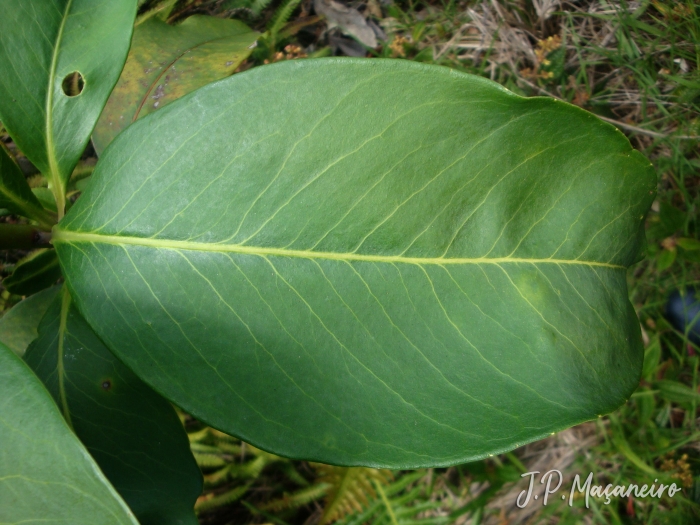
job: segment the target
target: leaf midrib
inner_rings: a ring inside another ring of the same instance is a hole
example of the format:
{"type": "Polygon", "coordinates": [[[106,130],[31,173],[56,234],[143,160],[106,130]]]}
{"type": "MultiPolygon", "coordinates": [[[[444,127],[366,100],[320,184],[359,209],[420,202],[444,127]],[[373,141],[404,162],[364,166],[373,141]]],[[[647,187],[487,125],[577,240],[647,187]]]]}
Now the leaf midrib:
{"type": "Polygon", "coordinates": [[[69,15],[73,0],[68,0],[65,9],[57,35],[50,68],[46,101],[46,118],[45,116],[46,127],[45,131],[46,135],[47,159],[49,163],[49,172],[48,177],[52,187],[57,206],[58,219],[60,220],[64,213],[65,201],[61,176],[55,154],[55,146],[53,138],[53,96],[55,88],[56,67],[66,21],[69,15]]]}
{"type": "Polygon", "coordinates": [[[234,253],[263,256],[274,256],[310,259],[322,259],[348,262],[353,261],[361,262],[398,263],[421,265],[428,265],[501,264],[516,263],[594,266],[620,270],[627,270],[624,266],[603,262],[573,259],[497,257],[480,257],[476,258],[414,257],[360,254],[352,252],[327,252],[241,245],[236,244],[207,243],[165,239],[143,238],[128,236],[66,231],[54,228],[52,243],[97,243],[123,246],[132,245],[163,249],[225,253],[234,253]]]}
{"type": "Polygon", "coordinates": [[[73,430],[73,426],[66,393],[65,388],[64,348],[68,314],[71,302],[71,297],[66,287],[62,287],[62,292],[60,318],[58,335],[57,360],[57,364],[58,386],[62,412],[69,427],[73,430]]]}

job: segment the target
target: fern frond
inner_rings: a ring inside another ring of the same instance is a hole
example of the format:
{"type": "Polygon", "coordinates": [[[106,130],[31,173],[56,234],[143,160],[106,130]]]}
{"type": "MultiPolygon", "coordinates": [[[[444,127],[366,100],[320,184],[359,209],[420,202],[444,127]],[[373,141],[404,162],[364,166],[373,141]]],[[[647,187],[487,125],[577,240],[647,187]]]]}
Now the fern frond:
{"type": "Polygon", "coordinates": [[[319,481],[330,485],[323,514],[319,525],[325,525],[355,512],[360,512],[369,505],[371,500],[376,499],[377,495],[374,484],[386,485],[392,478],[390,471],[359,467],[343,467],[315,464],[314,467],[319,474],[319,481]]]}
{"type": "Polygon", "coordinates": [[[299,4],[301,0],[286,0],[276,11],[268,27],[268,31],[272,38],[274,40],[293,12],[299,4]]]}
{"type": "Polygon", "coordinates": [[[231,455],[236,456],[240,456],[241,452],[241,446],[236,444],[223,441],[217,441],[215,446],[220,452],[224,452],[231,455]]]}
{"type": "Polygon", "coordinates": [[[250,6],[250,10],[256,15],[254,16],[259,16],[262,11],[271,3],[271,0],[253,0],[250,6]]]}
{"type": "Polygon", "coordinates": [[[282,498],[275,499],[263,505],[259,506],[259,510],[274,512],[280,512],[286,510],[298,508],[321,498],[326,495],[331,486],[327,483],[319,483],[290,494],[284,494],[282,498]]]}
{"type": "Polygon", "coordinates": [[[381,484],[377,480],[373,480],[373,483],[383,502],[392,525],[398,525],[397,519],[393,508],[383,489],[381,484]]]}
{"type": "Polygon", "coordinates": [[[251,461],[241,464],[231,465],[230,470],[231,477],[247,478],[254,479],[259,477],[264,468],[270,464],[279,461],[285,461],[284,459],[279,457],[250,447],[253,451],[256,457],[251,461]]]}
{"type": "Polygon", "coordinates": [[[230,466],[226,466],[209,474],[204,474],[203,478],[204,488],[210,488],[219,486],[228,481],[230,475],[230,466]]]}
{"type": "Polygon", "coordinates": [[[196,461],[200,468],[212,468],[225,466],[227,462],[220,456],[215,454],[193,452],[196,461]]]}
{"type": "Polygon", "coordinates": [[[300,486],[305,487],[309,485],[309,481],[304,478],[298,471],[292,462],[286,462],[279,467],[288,479],[293,482],[300,486]]]}
{"type": "Polygon", "coordinates": [[[248,490],[251,484],[249,482],[248,484],[236,487],[219,495],[213,496],[210,495],[204,496],[197,500],[195,507],[195,511],[197,514],[210,511],[216,509],[234,502],[241,498],[248,490]]]}
{"type": "Polygon", "coordinates": [[[193,453],[207,454],[213,454],[217,455],[221,452],[219,448],[215,446],[204,444],[198,442],[194,442],[190,444],[190,448],[193,453]]]}
{"type": "Polygon", "coordinates": [[[206,427],[198,431],[188,433],[188,438],[191,443],[196,443],[204,441],[209,435],[209,429],[210,428],[206,427]]]}
{"type": "Polygon", "coordinates": [[[442,507],[443,503],[439,501],[430,501],[422,503],[415,503],[420,500],[421,494],[411,493],[411,499],[406,498],[403,506],[395,499],[389,499],[393,514],[393,518],[389,513],[385,504],[381,498],[375,499],[365,511],[347,516],[336,522],[335,525],[392,525],[396,523],[403,525],[451,525],[456,521],[452,516],[415,517],[423,513],[433,511],[442,507]]]}

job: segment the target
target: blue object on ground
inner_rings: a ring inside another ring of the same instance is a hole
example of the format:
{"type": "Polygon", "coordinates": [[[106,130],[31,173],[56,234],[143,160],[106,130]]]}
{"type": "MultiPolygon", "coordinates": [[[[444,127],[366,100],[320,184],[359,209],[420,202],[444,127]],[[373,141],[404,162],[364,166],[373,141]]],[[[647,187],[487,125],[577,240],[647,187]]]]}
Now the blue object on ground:
{"type": "Polygon", "coordinates": [[[680,332],[685,333],[688,331],[688,339],[697,345],[700,345],[700,298],[696,289],[692,288],[687,288],[683,290],[677,290],[672,293],[666,306],[666,317],[673,326],[680,332]]]}

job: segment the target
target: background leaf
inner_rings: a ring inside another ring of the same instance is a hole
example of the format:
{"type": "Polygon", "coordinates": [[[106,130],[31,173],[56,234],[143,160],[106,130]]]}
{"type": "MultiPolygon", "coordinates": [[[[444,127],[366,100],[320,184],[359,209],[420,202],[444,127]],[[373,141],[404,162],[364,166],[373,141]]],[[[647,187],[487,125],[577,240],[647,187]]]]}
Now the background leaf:
{"type": "Polygon", "coordinates": [[[100,467],[143,525],[153,525],[197,523],[192,507],[202,488],[201,474],[190,451],[187,436],[172,406],[145,385],[110,353],[71,304],[70,297],[65,288],[49,309],[39,327],[39,337],[27,350],[24,359],[45,384],[74,430],[100,467]]]}
{"type": "Polygon", "coordinates": [[[170,26],[155,16],[136,27],[132,44],[124,70],[98,122],[93,135],[93,143],[97,152],[101,153],[117,134],[134,121],[202,86],[230,75],[248,57],[259,34],[239,21],[196,15],[175,26],[170,26]]]}
{"type": "Polygon", "coordinates": [[[0,318],[0,341],[6,345],[20,357],[24,354],[28,346],[38,335],[38,326],[46,311],[61,287],[55,286],[37,293],[21,301],[15,305],[0,318]]]}
{"type": "Polygon", "coordinates": [[[52,192],[48,188],[44,187],[38,187],[36,188],[32,188],[32,192],[34,196],[38,199],[43,207],[49,210],[56,212],[57,208],[55,198],[52,192]]]}
{"type": "Polygon", "coordinates": [[[5,149],[4,144],[0,141],[0,207],[5,208],[15,214],[36,220],[46,226],[50,226],[55,223],[55,216],[43,208],[32,192],[23,174],[5,149]]]}
{"type": "Polygon", "coordinates": [[[657,260],[657,268],[660,272],[668,268],[676,261],[677,252],[675,248],[671,250],[664,249],[658,253],[657,260]]]}
{"type": "Polygon", "coordinates": [[[685,250],[690,251],[700,251],[700,241],[696,239],[688,238],[681,238],[677,239],[677,245],[685,250]]]}
{"type": "Polygon", "coordinates": [[[0,20],[0,118],[15,142],[23,152],[47,178],[56,198],[60,217],[63,211],[65,187],[72,170],[83,152],[99,114],[118,78],[128,51],[136,9],[136,0],[11,0],[3,4],[3,15],[0,20]],[[82,90],[75,96],[66,95],[75,71],[82,77],[82,90]]]}
{"type": "Polygon", "coordinates": [[[645,350],[645,354],[644,358],[642,376],[644,379],[648,379],[656,370],[658,368],[661,355],[661,345],[658,337],[655,337],[649,344],[645,350]]]}
{"type": "Polygon", "coordinates": [[[47,391],[27,366],[4,345],[0,344],[0,454],[0,521],[8,523],[38,523],[48,520],[73,524],[138,525],[132,514],[104,476],[86,450],[66,425],[47,391]]]}
{"type": "Polygon", "coordinates": [[[637,386],[643,358],[639,321],[627,298],[626,269],[643,247],[643,219],[654,197],[656,177],[649,164],[618,131],[585,111],[551,99],[523,99],[484,79],[441,68],[399,61],[322,59],[286,62],[257,68],[203,88],[129,128],[99,161],[90,185],[53,234],[66,281],[79,308],[106,344],[146,382],[203,421],[276,454],[337,464],[397,467],[455,464],[506,450],[617,408],[637,386]]]}
{"type": "Polygon", "coordinates": [[[667,380],[663,380],[656,382],[655,386],[659,388],[661,397],[673,402],[682,403],[700,403],[700,393],[677,381],[667,380]]]}
{"type": "Polygon", "coordinates": [[[14,272],[3,280],[3,286],[11,293],[22,295],[30,295],[54,285],[61,276],[61,273],[55,250],[51,249],[42,249],[33,252],[25,258],[19,261],[16,266],[14,272]]]}

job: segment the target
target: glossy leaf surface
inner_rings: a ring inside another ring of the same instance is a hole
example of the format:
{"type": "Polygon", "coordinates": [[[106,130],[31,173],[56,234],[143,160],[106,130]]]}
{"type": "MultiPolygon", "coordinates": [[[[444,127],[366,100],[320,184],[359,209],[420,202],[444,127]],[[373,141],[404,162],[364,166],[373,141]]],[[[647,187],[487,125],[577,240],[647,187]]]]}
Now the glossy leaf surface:
{"type": "Polygon", "coordinates": [[[138,525],[132,514],[104,476],[88,453],[66,424],[51,397],[39,380],[21,359],[0,342],[0,444],[0,523],[42,523],[47,521],[80,525],[138,525]]]}
{"type": "Polygon", "coordinates": [[[5,208],[13,213],[36,220],[49,227],[55,222],[55,216],[43,208],[38,200],[32,192],[23,174],[20,169],[14,161],[7,153],[2,145],[0,145],[0,207],[5,208]]]}
{"type": "Polygon", "coordinates": [[[244,59],[248,57],[259,34],[239,21],[196,15],[173,27],[154,17],[136,27],[129,55],[120,78],[106,105],[93,134],[93,143],[97,152],[101,153],[115,136],[134,121],[160,108],[202,86],[232,74],[244,59]]]}
{"type": "Polygon", "coordinates": [[[118,78],[128,51],[136,8],[136,0],[11,0],[4,3],[0,24],[0,118],[19,148],[47,178],[61,208],[66,183],[88,141],[93,128],[108,97],[118,78]],[[64,80],[73,78],[76,71],[82,78],[82,89],[77,96],[68,96],[64,89],[64,80]]]}
{"type": "Polygon", "coordinates": [[[523,99],[486,80],[442,68],[388,60],[325,59],[290,62],[255,69],[205,87],[135,125],[119,137],[99,162],[90,186],[55,231],[54,240],[66,280],[82,313],[109,347],[154,388],[210,424],[278,454],[339,464],[399,467],[454,464],[503,451],[617,408],[637,386],[643,359],[639,323],[627,297],[625,268],[637,259],[644,242],[643,218],[654,197],[656,178],[649,162],[633,150],[623,135],[587,112],[553,99],[523,99]]]}
{"type": "Polygon", "coordinates": [[[38,335],[38,325],[61,286],[56,286],[37,293],[21,301],[15,305],[0,318],[0,341],[6,345],[20,357],[24,354],[28,346],[38,335]]]}
{"type": "Polygon", "coordinates": [[[51,249],[42,249],[31,253],[30,255],[18,262],[13,273],[3,280],[3,285],[9,292],[20,295],[30,295],[54,285],[61,276],[61,272],[55,250],[51,249]]]}
{"type": "Polygon", "coordinates": [[[201,474],[190,451],[188,438],[172,406],[148,387],[110,353],[72,305],[67,291],[63,291],[48,310],[39,327],[39,337],[28,348],[24,359],[44,383],[76,433],[112,484],[125,500],[142,525],[197,524],[192,507],[202,488],[201,474]]]}

